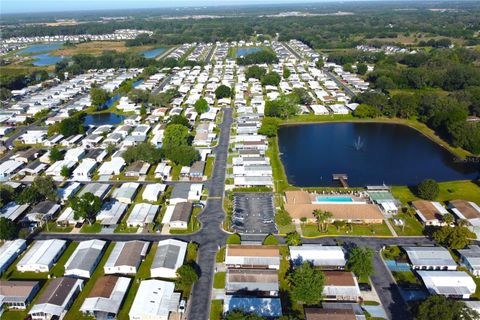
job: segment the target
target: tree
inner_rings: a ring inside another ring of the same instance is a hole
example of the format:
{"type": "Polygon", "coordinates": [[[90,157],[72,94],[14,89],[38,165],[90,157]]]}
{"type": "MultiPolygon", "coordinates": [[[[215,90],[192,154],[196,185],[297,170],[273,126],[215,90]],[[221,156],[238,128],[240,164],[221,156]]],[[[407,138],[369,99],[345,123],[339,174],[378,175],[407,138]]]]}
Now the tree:
{"type": "Polygon", "coordinates": [[[291,73],[290,69],[289,68],[285,66],[283,69],[283,74],[282,74],[284,79],[288,79],[290,77],[291,73]]]}
{"type": "Polygon", "coordinates": [[[17,224],[10,220],[4,217],[0,217],[0,240],[12,240],[16,238],[18,232],[18,228],[17,224]]]}
{"type": "Polygon", "coordinates": [[[289,282],[291,286],[291,292],[292,296],[295,300],[304,304],[311,305],[319,303],[321,301],[324,284],[325,281],[323,272],[316,269],[308,262],[304,262],[303,264],[296,268],[294,270],[288,277],[289,282]]]}
{"type": "Polygon", "coordinates": [[[162,148],[165,154],[166,158],[177,164],[185,166],[190,166],[194,162],[200,160],[200,155],[198,151],[194,147],[186,145],[180,145],[182,146],[177,146],[162,148]]]}
{"type": "Polygon", "coordinates": [[[417,195],[421,198],[427,200],[435,200],[437,197],[439,193],[439,186],[437,182],[435,180],[431,179],[425,179],[416,187],[417,195]]]}
{"type": "Polygon", "coordinates": [[[335,222],[333,223],[337,230],[338,231],[346,226],[346,222],[342,220],[335,220],[337,221],[333,221],[335,222]]]}
{"type": "Polygon", "coordinates": [[[263,86],[269,85],[274,86],[278,86],[281,80],[281,76],[277,73],[273,71],[266,74],[261,78],[261,82],[263,86]]]}
{"type": "Polygon", "coordinates": [[[49,159],[51,163],[58,161],[63,160],[64,156],[64,154],[56,147],[58,146],[53,146],[50,150],[49,159]]]}
{"type": "Polygon", "coordinates": [[[318,59],[315,63],[316,67],[320,69],[324,67],[324,60],[320,58],[321,59],[318,59]]]}
{"type": "Polygon", "coordinates": [[[271,117],[275,117],[283,119],[286,119],[293,116],[299,112],[299,108],[296,102],[289,99],[290,98],[285,96],[278,99],[271,101],[267,101],[265,105],[265,115],[271,117]]]}
{"type": "Polygon", "coordinates": [[[442,220],[445,224],[449,225],[453,224],[453,223],[455,220],[453,215],[449,213],[447,213],[442,216],[442,220]]]}
{"type": "Polygon", "coordinates": [[[60,175],[66,178],[68,178],[70,175],[70,169],[66,166],[62,166],[62,167],[60,171],[60,175]]]}
{"type": "Polygon", "coordinates": [[[371,248],[366,246],[362,247],[355,246],[357,247],[352,248],[348,254],[347,269],[355,274],[357,277],[362,278],[368,277],[372,275],[374,271],[373,264],[373,260],[374,252],[371,248]]]}
{"type": "Polygon", "coordinates": [[[106,103],[109,98],[109,96],[108,92],[104,90],[99,88],[94,87],[90,89],[90,94],[92,105],[98,108],[101,108],[106,103]]]}
{"type": "Polygon", "coordinates": [[[136,89],[132,89],[128,94],[128,97],[132,102],[137,103],[143,103],[148,102],[149,98],[149,92],[145,90],[136,89]]]}
{"type": "Polygon", "coordinates": [[[298,246],[302,244],[301,237],[299,233],[295,231],[294,231],[287,234],[285,240],[286,244],[290,246],[298,246]]]}
{"type": "Polygon", "coordinates": [[[197,281],[199,277],[197,272],[194,267],[190,264],[185,264],[178,268],[176,272],[177,276],[176,282],[179,286],[183,288],[188,287],[192,285],[197,281]]]}
{"type": "Polygon", "coordinates": [[[246,79],[254,78],[260,80],[266,73],[266,69],[256,65],[254,65],[249,67],[248,67],[245,73],[246,79]]]}
{"type": "Polygon", "coordinates": [[[194,105],[195,109],[198,114],[201,114],[208,111],[209,107],[208,102],[202,97],[196,101],[194,105]]]}
{"type": "Polygon", "coordinates": [[[14,199],[15,195],[15,190],[10,186],[5,184],[1,184],[3,185],[0,185],[0,207],[2,207],[14,199]]]}
{"type": "Polygon", "coordinates": [[[237,233],[230,235],[227,239],[226,243],[231,245],[232,244],[241,244],[241,238],[239,234],[237,233]]]}
{"type": "Polygon", "coordinates": [[[476,234],[470,231],[467,227],[463,226],[457,226],[453,227],[445,226],[433,232],[433,238],[440,244],[448,247],[452,249],[463,249],[472,242],[472,239],[476,239],[476,234]]]}
{"type": "Polygon", "coordinates": [[[279,61],[278,58],[274,52],[270,50],[262,50],[252,53],[248,54],[242,57],[237,58],[237,63],[240,65],[264,64],[262,63],[270,64],[276,63],[279,61]]]}
{"type": "Polygon", "coordinates": [[[278,241],[276,237],[274,235],[270,234],[268,235],[267,235],[263,241],[262,245],[278,245],[278,241]]]}
{"type": "Polygon", "coordinates": [[[277,134],[279,123],[278,119],[270,117],[264,117],[262,121],[261,127],[259,128],[258,133],[264,135],[268,137],[273,137],[277,135],[277,134]]]}
{"type": "Polygon", "coordinates": [[[144,142],[134,146],[130,146],[123,152],[122,156],[126,163],[129,164],[139,160],[147,162],[151,164],[155,164],[160,162],[163,157],[163,151],[157,148],[150,143],[144,142]]]}
{"type": "Polygon", "coordinates": [[[368,70],[368,66],[366,64],[360,63],[361,64],[357,64],[357,73],[361,75],[364,75],[368,70]]]}
{"type": "Polygon", "coordinates": [[[99,212],[102,207],[102,200],[97,196],[89,192],[87,192],[80,197],[76,196],[70,199],[69,203],[73,210],[74,215],[74,219],[78,220],[78,219],[82,218],[86,220],[90,224],[95,223],[97,213],[99,212]]]}
{"type": "Polygon", "coordinates": [[[432,295],[421,303],[418,308],[415,319],[420,320],[468,320],[472,320],[479,319],[480,315],[474,310],[470,308],[462,301],[448,299],[441,295],[432,295]]]}
{"type": "Polygon", "coordinates": [[[361,104],[357,106],[357,107],[352,113],[353,116],[361,118],[374,118],[380,115],[382,115],[381,114],[380,110],[375,107],[365,104],[361,104]]]}
{"type": "Polygon", "coordinates": [[[313,99],[307,90],[303,88],[294,88],[292,94],[292,96],[295,96],[295,98],[297,101],[297,103],[304,105],[309,105],[313,103],[313,99]]]}
{"type": "Polygon", "coordinates": [[[187,128],[190,128],[190,124],[189,120],[185,117],[180,115],[175,115],[171,117],[170,118],[167,124],[167,127],[171,125],[177,124],[182,125],[187,128]]]}
{"type": "Polygon", "coordinates": [[[220,85],[215,91],[215,95],[217,99],[219,99],[231,97],[232,93],[232,92],[231,88],[225,85],[220,85]]]}
{"type": "Polygon", "coordinates": [[[178,124],[173,124],[168,126],[167,126],[164,132],[163,145],[167,148],[175,147],[177,146],[188,145],[188,140],[190,136],[188,128],[182,125],[178,124]]]}
{"type": "Polygon", "coordinates": [[[317,223],[318,230],[321,231],[326,232],[327,230],[327,226],[329,221],[333,216],[334,215],[330,212],[322,210],[317,209],[313,211],[313,215],[315,216],[317,223]],[[321,225],[321,229],[320,227],[321,225]]]}
{"type": "Polygon", "coordinates": [[[36,176],[34,180],[31,185],[25,188],[20,194],[17,200],[18,203],[23,204],[35,204],[44,200],[55,201],[57,196],[56,187],[55,183],[50,176],[36,176]]]}

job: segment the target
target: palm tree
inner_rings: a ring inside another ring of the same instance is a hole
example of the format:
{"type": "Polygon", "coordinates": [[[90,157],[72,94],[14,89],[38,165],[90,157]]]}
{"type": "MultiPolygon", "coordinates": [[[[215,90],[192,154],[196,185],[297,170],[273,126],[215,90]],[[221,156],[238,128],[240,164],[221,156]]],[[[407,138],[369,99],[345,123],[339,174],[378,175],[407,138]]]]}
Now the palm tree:
{"type": "Polygon", "coordinates": [[[326,231],[326,227],[325,227],[328,222],[328,220],[332,218],[332,213],[330,212],[317,209],[313,211],[313,215],[315,216],[317,223],[317,227],[319,231],[326,231]],[[322,228],[320,230],[320,226],[321,224],[322,228]]]}

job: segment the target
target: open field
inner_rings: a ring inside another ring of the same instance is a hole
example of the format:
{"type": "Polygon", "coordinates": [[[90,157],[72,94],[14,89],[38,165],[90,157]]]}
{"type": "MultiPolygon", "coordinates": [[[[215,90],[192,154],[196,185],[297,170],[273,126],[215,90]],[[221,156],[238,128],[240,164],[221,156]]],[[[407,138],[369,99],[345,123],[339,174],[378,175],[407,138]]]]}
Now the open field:
{"type": "Polygon", "coordinates": [[[52,51],[52,55],[61,56],[69,56],[77,54],[100,54],[104,51],[111,51],[124,52],[128,51],[137,52],[145,51],[154,48],[154,46],[142,46],[128,47],[125,45],[125,41],[92,41],[78,44],[74,46],[64,47],[54,51],[52,51]]]}

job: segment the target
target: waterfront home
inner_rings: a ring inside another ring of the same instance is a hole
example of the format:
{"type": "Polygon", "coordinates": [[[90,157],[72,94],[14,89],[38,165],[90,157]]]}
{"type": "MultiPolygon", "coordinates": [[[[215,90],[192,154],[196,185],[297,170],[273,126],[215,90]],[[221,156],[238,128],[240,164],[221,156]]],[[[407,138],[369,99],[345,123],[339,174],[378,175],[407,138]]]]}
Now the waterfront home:
{"type": "Polygon", "coordinates": [[[480,206],[473,202],[464,200],[452,200],[448,202],[449,207],[452,211],[459,219],[463,219],[467,221],[471,226],[476,227],[480,227],[480,206]]]}
{"type": "Polygon", "coordinates": [[[452,257],[449,251],[442,247],[403,247],[403,249],[407,254],[411,264],[412,269],[417,270],[456,270],[457,264],[452,257]]]}
{"type": "Polygon", "coordinates": [[[46,288],[39,297],[29,312],[29,314],[33,320],[48,320],[56,318],[62,319],[72,304],[78,294],[82,289],[84,280],[67,277],[62,277],[60,278],[55,278],[49,281],[46,288]]]}
{"type": "Polygon", "coordinates": [[[121,242],[117,242],[114,247],[104,266],[104,274],[118,274],[135,275],[137,272],[141,262],[145,257],[150,243],[148,242],[135,240],[133,241],[121,242]]]}
{"type": "Polygon", "coordinates": [[[474,276],[480,276],[480,247],[477,245],[470,245],[469,247],[458,251],[460,255],[460,261],[461,265],[465,266],[474,276]]]}
{"type": "Polygon", "coordinates": [[[417,200],[412,202],[412,206],[414,207],[416,212],[422,223],[426,226],[441,226],[446,225],[442,218],[444,214],[448,214],[448,212],[439,202],[435,202],[424,200],[417,200]]]}
{"type": "Polygon", "coordinates": [[[26,241],[22,239],[15,239],[17,240],[5,241],[0,247],[0,274],[3,274],[7,269],[26,248],[27,248],[26,241]]]}
{"type": "Polygon", "coordinates": [[[182,266],[185,258],[187,247],[187,243],[185,242],[173,239],[169,239],[165,240],[159,241],[157,249],[151,268],[151,277],[156,278],[176,278],[177,276],[176,272],[179,267],[182,266]]]}

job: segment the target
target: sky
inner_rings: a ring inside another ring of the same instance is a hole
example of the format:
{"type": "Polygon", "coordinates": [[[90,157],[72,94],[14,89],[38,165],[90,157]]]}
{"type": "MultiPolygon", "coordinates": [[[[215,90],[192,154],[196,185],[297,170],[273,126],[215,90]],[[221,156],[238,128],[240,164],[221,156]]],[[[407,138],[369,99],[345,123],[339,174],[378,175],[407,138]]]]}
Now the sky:
{"type": "Polygon", "coordinates": [[[326,1],[324,0],[302,0],[298,1],[292,0],[177,0],[173,1],[169,0],[0,0],[0,13],[16,13],[39,12],[71,11],[86,10],[123,9],[133,9],[170,7],[189,6],[205,6],[228,5],[271,4],[302,3],[312,3],[326,1]]]}

